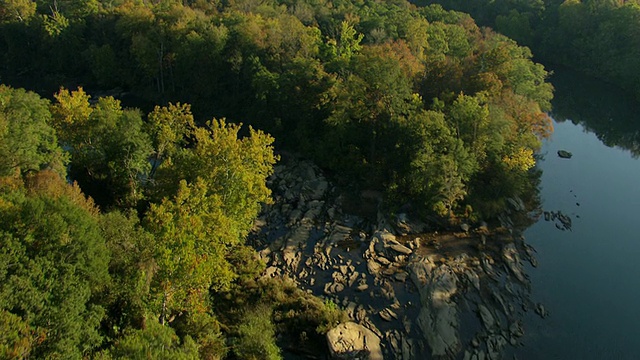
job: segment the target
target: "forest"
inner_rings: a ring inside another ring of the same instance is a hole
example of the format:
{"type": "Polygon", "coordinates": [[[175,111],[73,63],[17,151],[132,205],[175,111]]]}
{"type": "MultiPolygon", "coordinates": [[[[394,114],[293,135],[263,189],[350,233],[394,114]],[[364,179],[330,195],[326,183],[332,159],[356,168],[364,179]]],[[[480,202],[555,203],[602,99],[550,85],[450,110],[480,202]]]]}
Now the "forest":
{"type": "Polygon", "coordinates": [[[493,27],[497,31],[531,48],[537,58],[547,64],[559,64],[613,84],[640,98],[640,76],[636,70],[640,64],[640,35],[638,31],[640,24],[640,3],[636,0],[455,0],[437,0],[433,1],[415,0],[416,4],[426,4],[437,3],[447,8],[467,12],[481,25],[493,27]]]}
{"type": "MultiPolygon", "coordinates": [[[[313,296],[284,281],[260,277],[265,266],[245,240],[262,206],[272,201],[267,182],[281,151],[298,153],[322,167],[336,184],[350,189],[381,191],[387,211],[409,206],[418,215],[442,227],[462,221],[489,221],[503,211],[508,198],[533,196],[536,184],[535,157],[543,139],[553,131],[548,113],[553,92],[545,67],[533,61],[530,49],[491,29],[477,26],[472,16],[435,5],[419,6],[403,1],[256,0],[196,1],[1,0],[0,11],[0,253],[0,358],[279,359],[286,344],[323,349],[323,334],[345,318],[336,304],[313,296]]],[[[595,16],[598,12],[577,1],[562,3],[559,17],[574,21],[573,31],[591,40],[593,36],[578,27],[596,24],[574,11],[595,16]]],[[[477,5],[490,14],[474,14],[514,39],[526,42],[500,10],[477,5]]],[[[564,39],[535,31],[537,18],[520,8],[508,16],[531,16],[531,27],[522,36],[564,39]]],[[[599,70],[599,59],[565,55],[568,64],[599,70]]],[[[613,63],[609,77],[630,80],[613,63]]],[[[613,14],[636,5],[604,5],[613,14]]],[[[565,46],[542,41],[546,49],[565,46]]],[[[578,50],[580,36],[571,40],[578,50]]]]}

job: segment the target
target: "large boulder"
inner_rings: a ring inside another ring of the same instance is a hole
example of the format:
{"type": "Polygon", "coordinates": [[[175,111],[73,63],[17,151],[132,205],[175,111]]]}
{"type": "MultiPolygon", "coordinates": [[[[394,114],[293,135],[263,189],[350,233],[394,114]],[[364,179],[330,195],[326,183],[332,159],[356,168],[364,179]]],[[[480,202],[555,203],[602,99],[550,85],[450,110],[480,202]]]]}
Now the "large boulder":
{"type": "Polygon", "coordinates": [[[385,244],[391,242],[395,242],[396,240],[396,236],[384,228],[383,230],[379,230],[374,233],[373,237],[378,239],[380,243],[385,244]]]}
{"type": "Polygon", "coordinates": [[[416,320],[418,325],[432,352],[432,356],[436,358],[445,357],[455,358],[460,348],[458,309],[453,297],[457,292],[457,277],[451,268],[447,265],[438,265],[430,258],[422,258],[421,261],[414,261],[410,263],[411,278],[419,290],[422,307],[416,320]]]}
{"type": "Polygon", "coordinates": [[[338,325],[327,333],[327,339],[332,360],[333,359],[375,360],[382,360],[384,359],[380,345],[380,338],[370,330],[360,325],[353,322],[349,322],[338,325]]]}

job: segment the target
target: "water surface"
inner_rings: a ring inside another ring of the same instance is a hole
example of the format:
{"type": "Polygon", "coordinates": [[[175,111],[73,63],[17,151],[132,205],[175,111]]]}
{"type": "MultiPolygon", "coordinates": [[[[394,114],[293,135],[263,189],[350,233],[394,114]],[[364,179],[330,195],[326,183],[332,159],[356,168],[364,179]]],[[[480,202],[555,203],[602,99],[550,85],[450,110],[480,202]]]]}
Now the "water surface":
{"type": "Polygon", "coordinates": [[[543,171],[541,186],[542,208],[547,211],[560,211],[572,217],[572,231],[562,231],[542,218],[525,232],[526,240],[538,250],[539,267],[528,271],[532,282],[532,300],[543,302],[551,314],[545,321],[529,316],[524,347],[516,351],[518,359],[639,359],[637,342],[640,337],[640,161],[637,157],[639,147],[640,119],[637,104],[620,92],[597,82],[582,79],[578,75],[562,72],[552,79],[556,88],[556,118],[554,135],[543,145],[544,160],[538,164],[543,171]],[[573,153],[573,159],[561,159],[556,154],[561,148],[573,153]]]}

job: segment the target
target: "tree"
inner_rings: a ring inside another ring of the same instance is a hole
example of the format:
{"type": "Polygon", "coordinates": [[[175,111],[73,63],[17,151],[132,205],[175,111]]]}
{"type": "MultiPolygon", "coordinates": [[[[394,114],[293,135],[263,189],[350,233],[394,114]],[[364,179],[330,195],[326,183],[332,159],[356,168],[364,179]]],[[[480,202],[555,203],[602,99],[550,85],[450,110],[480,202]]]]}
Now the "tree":
{"type": "Polygon", "coordinates": [[[138,110],[122,109],[120,102],[112,97],[99,98],[95,105],[90,105],[88,96],[81,87],[76,91],[70,92],[63,88],[55,95],[57,102],[52,105],[53,123],[57,130],[64,146],[70,149],[71,156],[70,173],[71,177],[79,182],[84,191],[95,199],[101,205],[133,206],[142,197],[141,184],[151,169],[151,165],[148,160],[152,153],[151,141],[143,129],[143,122],[138,110]]]}
{"type": "Polygon", "coordinates": [[[0,23],[5,22],[17,21],[22,22],[26,22],[30,20],[34,15],[36,11],[36,3],[32,1],[28,0],[0,0],[0,23]]]}
{"type": "Polygon", "coordinates": [[[146,328],[138,330],[130,330],[122,339],[118,340],[110,350],[102,354],[102,359],[118,359],[123,358],[137,360],[153,359],[168,360],[194,360],[199,359],[197,344],[188,336],[181,341],[172,328],[159,324],[157,320],[152,319],[147,322],[146,328]]]}
{"type": "Polygon", "coordinates": [[[20,89],[13,89],[4,85],[0,85],[0,175],[8,175],[17,172],[24,174],[46,168],[52,168],[63,176],[66,172],[65,168],[67,159],[62,149],[58,146],[55,131],[50,125],[51,117],[48,108],[48,101],[40,98],[37,94],[20,89]]]}
{"type": "Polygon", "coordinates": [[[186,181],[181,181],[176,197],[172,200],[166,200],[158,205],[152,204],[147,217],[147,227],[154,236],[151,245],[155,267],[150,292],[152,313],[158,314],[162,325],[170,322],[170,317],[183,310],[199,312],[204,311],[209,288],[219,289],[227,287],[234,277],[233,271],[225,257],[233,245],[238,244],[241,240],[231,232],[231,219],[226,217],[222,210],[223,202],[219,195],[207,196],[207,187],[204,181],[198,180],[190,186],[186,181]]]}
{"type": "Polygon", "coordinates": [[[449,118],[452,126],[455,130],[456,136],[463,141],[471,153],[474,153],[477,158],[481,159],[486,157],[485,148],[486,139],[486,134],[489,123],[489,110],[484,93],[477,96],[468,96],[461,93],[449,108],[449,118]]]}
{"type": "Polygon", "coordinates": [[[100,228],[110,255],[109,270],[111,281],[106,289],[100,294],[101,302],[107,311],[107,317],[103,322],[103,328],[110,339],[118,339],[127,329],[143,327],[148,309],[148,296],[155,265],[153,258],[153,250],[150,246],[154,241],[153,236],[141,226],[137,213],[132,211],[124,214],[118,211],[101,214],[99,220],[100,228]]]}
{"type": "Polygon", "coordinates": [[[159,315],[161,325],[167,323],[171,315],[184,310],[195,312],[204,311],[209,289],[219,290],[227,288],[236,275],[227,258],[234,247],[241,245],[259,211],[262,203],[270,202],[270,192],[265,183],[276,160],[271,145],[273,140],[270,136],[250,128],[248,137],[238,139],[239,125],[227,124],[223,121],[214,120],[208,124],[208,128],[197,128],[194,133],[194,147],[177,152],[174,160],[163,163],[158,175],[166,186],[168,196],[159,204],[152,204],[146,219],[146,227],[154,236],[153,244],[149,244],[156,267],[151,288],[152,312],[159,315]],[[177,189],[172,192],[172,180],[178,183],[177,189]]]}
{"type": "Polygon", "coordinates": [[[238,238],[243,238],[248,232],[254,219],[260,210],[261,204],[270,202],[271,191],[266,187],[266,180],[273,170],[272,166],[279,159],[274,155],[272,145],[274,140],[271,136],[253,128],[248,128],[248,136],[240,139],[238,135],[242,126],[215,119],[203,127],[197,128],[193,134],[193,147],[179,151],[174,157],[172,162],[166,162],[159,171],[158,180],[168,188],[164,196],[172,196],[178,192],[174,191],[182,178],[190,185],[194,184],[199,177],[205,184],[207,196],[219,196],[225,215],[233,219],[231,232],[238,238]]]}
{"type": "Polygon", "coordinates": [[[445,120],[444,114],[430,111],[417,114],[409,119],[408,126],[412,137],[409,141],[411,158],[409,167],[406,171],[406,175],[398,180],[398,187],[396,191],[400,191],[400,198],[410,198],[417,204],[421,212],[427,213],[432,212],[444,217],[451,216],[459,201],[463,199],[467,193],[467,184],[470,178],[477,169],[477,164],[467,151],[462,140],[455,135],[455,129],[450,128],[445,120]]]}
{"type": "Polygon", "coordinates": [[[158,167],[163,160],[169,159],[177,153],[181,148],[185,146],[189,137],[196,127],[193,116],[191,113],[190,105],[177,103],[175,105],[170,103],[167,107],[156,106],[152,112],[148,115],[148,123],[149,133],[152,139],[155,152],[152,168],[148,177],[153,178],[158,167]]]}
{"type": "Polygon", "coordinates": [[[275,342],[275,326],[271,320],[272,308],[263,304],[246,311],[238,327],[238,337],[234,348],[234,352],[238,358],[250,360],[278,360],[282,359],[279,349],[275,342]]]}
{"type": "Polygon", "coordinates": [[[81,359],[102,343],[98,329],[105,312],[91,297],[106,285],[109,278],[107,270],[108,255],[97,221],[97,211],[90,200],[84,198],[77,187],[68,184],[55,173],[45,171],[30,176],[25,187],[20,179],[5,178],[0,189],[0,321],[7,326],[7,332],[1,338],[0,352],[15,353],[20,357],[81,359]]]}

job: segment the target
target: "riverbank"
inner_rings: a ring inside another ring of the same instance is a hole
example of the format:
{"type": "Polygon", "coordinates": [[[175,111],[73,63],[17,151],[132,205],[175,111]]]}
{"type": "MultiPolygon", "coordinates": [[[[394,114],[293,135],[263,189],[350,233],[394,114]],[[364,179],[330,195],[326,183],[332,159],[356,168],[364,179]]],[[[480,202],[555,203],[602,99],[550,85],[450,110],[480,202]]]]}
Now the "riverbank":
{"type": "MultiPolygon", "coordinates": [[[[289,278],[306,291],[333,301],[346,311],[351,321],[371,331],[380,340],[380,350],[385,359],[462,358],[467,359],[500,358],[503,350],[509,346],[518,346],[525,330],[521,320],[528,310],[546,316],[544,306],[531,302],[529,281],[523,267],[525,261],[535,265],[534,251],[519,233],[511,228],[508,214],[500,218],[504,226],[491,230],[485,225],[476,227],[462,226],[459,231],[437,232],[428,224],[405,214],[389,215],[377,210],[380,199],[370,194],[346,194],[331,184],[319,169],[310,162],[285,155],[269,182],[275,203],[266,208],[256,222],[251,240],[267,266],[264,276],[289,278]],[[359,215],[346,211],[360,208],[366,210],[359,215]]],[[[524,210],[522,203],[515,198],[511,203],[513,213],[524,210]]],[[[341,355],[335,352],[335,344],[329,344],[338,359],[341,355]]],[[[342,349],[353,352],[359,349],[342,349]]]]}

